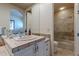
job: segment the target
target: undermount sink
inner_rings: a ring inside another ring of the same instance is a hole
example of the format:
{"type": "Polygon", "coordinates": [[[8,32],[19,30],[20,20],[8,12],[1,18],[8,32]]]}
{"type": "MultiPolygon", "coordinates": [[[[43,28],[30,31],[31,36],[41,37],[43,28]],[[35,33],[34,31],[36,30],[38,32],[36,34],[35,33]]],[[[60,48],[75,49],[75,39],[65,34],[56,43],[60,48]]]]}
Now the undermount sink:
{"type": "Polygon", "coordinates": [[[27,40],[31,40],[36,38],[36,36],[32,35],[28,35],[26,36],[20,36],[22,37],[18,36],[12,38],[15,40],[21,40],[22,41],[27,40]]]}

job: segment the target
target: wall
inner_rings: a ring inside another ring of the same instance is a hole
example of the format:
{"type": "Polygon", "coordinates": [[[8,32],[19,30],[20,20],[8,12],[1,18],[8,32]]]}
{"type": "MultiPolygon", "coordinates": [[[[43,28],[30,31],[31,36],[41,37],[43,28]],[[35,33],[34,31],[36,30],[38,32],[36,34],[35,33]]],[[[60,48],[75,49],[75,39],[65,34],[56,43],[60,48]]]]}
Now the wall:
{"type": "Polygon", "coordinates": [[[75,9],[72,8],[68,9],[62,10],[56,13],[55,14],[55,18],[54,23],[55,21],[54,25],[55,23],[55,31],[58,32],[72,32],[73,30],[73,24],[74,26],[73,22],[74,16],[73,18],[74,14],[73,12],[74,10],[75,9]]]}
{"type": "Polygon", "coordinates": [[[66,9],[56,12],[54,16],[55,16],[54,19],[54,26],[55,36],[55,40],[61,41],[62,40],[74,40],[73,36],[74,38],[74,9],[73,8],[69,8],[67,9],[66,9]]]}
{"type": "MultiPolygon", "coordinates": [[[[0,26],[6,27],[6,29],[9,29],[10,25],[10,13],[11,9],[15,9],[19,10],[24,16],[24,11],[21,9],[17,7],[10,4],[5,4],[7,3],[3,4],[0,4],[0,26]]],[[[23,21],[25,22],[25,20],[23,21]]],[[[24,23],[24,24],[25,24],[26,23],[24,23]]]]}

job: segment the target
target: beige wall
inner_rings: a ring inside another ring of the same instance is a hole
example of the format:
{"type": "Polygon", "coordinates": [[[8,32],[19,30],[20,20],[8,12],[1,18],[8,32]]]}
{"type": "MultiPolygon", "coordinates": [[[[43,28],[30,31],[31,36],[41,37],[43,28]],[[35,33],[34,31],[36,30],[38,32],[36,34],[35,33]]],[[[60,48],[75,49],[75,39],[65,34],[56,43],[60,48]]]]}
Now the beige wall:
{"type": "MultiPolygon", "coordinates": [[[[16,9],[20,11],[22,13],[23,13],[24,16],[24,11],[21,9],[17,7],[10,4],[0,4],[0,26],[6,27],[8,30],[10,26],[10,21],[9,23],[10,19],[10,13],[11,9],[16,9]]],[[[24,21],[25,21],[25,20],[24,19],[24,21]]],[[[24,22],[24,24],[25,24],[25,23],[24,22]]]]}
{"type": "Polygon", "coordinates": [[[54,32],[55,30],[54,35],[55,33],[54,37],[55,35],[55,40],[59,41],[68,40],[74,40],[74,9],[73,8],[69,8],[69,9],[62,10],[56,13],[55,12],[54,23],[54,32]]]}
{"type": "Polygon", "coordinates": [[[66,9],[58,12],[56,13],[55,14],[54,22],[55,28],[55,32],[72,32],[74,28],[73,29],[74,26],[74,22],[73,24],[74,19],[73,21],[74,17],[74,12],[73,14],[74,10],[73,8],[69,8],[71,9],[66,9]]]}

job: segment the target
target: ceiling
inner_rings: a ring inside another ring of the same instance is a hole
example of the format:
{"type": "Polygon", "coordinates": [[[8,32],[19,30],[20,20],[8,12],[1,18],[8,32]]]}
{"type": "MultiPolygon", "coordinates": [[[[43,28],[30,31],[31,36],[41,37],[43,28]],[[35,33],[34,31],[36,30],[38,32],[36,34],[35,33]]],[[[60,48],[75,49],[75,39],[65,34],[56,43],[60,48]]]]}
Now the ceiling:
{"type": "MultiPolygon", "coordinates": [[[[66,9],[69,8],[74,8],[74,3],[54,3],[54,12],[58,12],[59,10],[59,8],[64,7],[66,7],[66,9]]],[[[24,10],[25,10],[33,5],[35,3],[10,3],[12,4],[24,10]]]]}
{"type": "Polygon", "coordinates": [[[74,4],[72,3],[54,3],[54,12],[58,12],[61,7],[66,7],[66,9],[70,8],[74,8],[74,4]]]}
{"type": "Polygon", "coordinates": [[[32,6],[34,3],[10,3],[18,7],[23,9],[24,10],[32,6]]]}

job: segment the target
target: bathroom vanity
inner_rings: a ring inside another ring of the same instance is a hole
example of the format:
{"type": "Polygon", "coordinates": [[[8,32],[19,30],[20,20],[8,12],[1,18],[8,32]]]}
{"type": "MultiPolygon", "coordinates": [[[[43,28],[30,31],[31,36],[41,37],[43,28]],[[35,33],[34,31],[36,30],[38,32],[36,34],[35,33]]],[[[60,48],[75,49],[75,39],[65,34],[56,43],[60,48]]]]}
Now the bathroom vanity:
{"type": "Polygon", "coordinates": [[[5,45],[8,52],[11,56],[49,56],[50,54],[50,45],[49,38],[47,38],[43,36],[29,35],[25,35],[27,36],[19,37],[10,38],[6,36],[2,36],[5,42],[5,45]]]}

